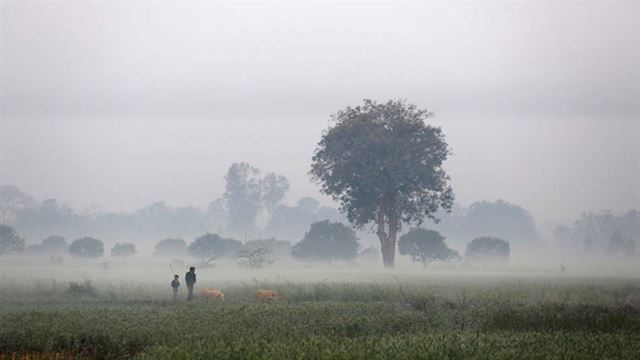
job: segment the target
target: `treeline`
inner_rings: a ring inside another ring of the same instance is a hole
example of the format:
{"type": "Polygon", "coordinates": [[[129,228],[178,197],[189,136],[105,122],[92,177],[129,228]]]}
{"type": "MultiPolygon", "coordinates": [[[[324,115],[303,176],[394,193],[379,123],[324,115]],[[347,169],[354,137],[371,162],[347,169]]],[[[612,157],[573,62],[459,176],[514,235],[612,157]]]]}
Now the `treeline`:
{"type": "Polygon", "coordinates": [[[556,246],[563,248],[579,249],[582,253],[633,256],[640,253],[640,211],[634,209],[618,215],[614,214],[610,211],[593,212],[583,213],[571,226],[558,226],[553,230],[556,246]]]}
{"type": "MultiPolygon", "coordinates": [[[[38,202],[14,186],[0,186],[0,213],[3,223],[12,226],[31,242],[43,239],[52,234],[60,234],[68,238],[77,238],[88,235],[114,242],[126,241],[136,243],[162,238],[194,238],[206,232],[216,233],[244,241],[259,238],[275,238],[292,242],[301,240],[312,223],[324,220],[348,223],[347,219],[337,209],[323,206],[316,199],[305,197],[298,200],[295,205],[286,205],[283,200],[288,188],[286,178],[276,175],[260,176],[260,171],[243,163],[232,165],[226,177],[228,185],[223,196],[211,202],[207,209],[192,207],[172,207],[163,202],[157,202],[131,213],[98,212],[81,214],[54,199],[38,202]],[[258,225],[260,216],[266,220],[262,226],[258,225]]],[[[519,206],[499,200],[495,202],[482,201],[473,203],[470,207],[455,206],[450,213],[444,212],[437,214],[441,221],[437,224],[428,221],[424,226],[434,228],[447,237],[453,245],[460,247],[476,236],[485,235],[509,239],[515,243],[530,243],[539,240],[535,222],[528,211],[519,206]]],[[[364,237],[369,235],[365,230],[358,235],[364,237]]]]}
{"type": "Polygon", "coordinates": [[[321,206],[318,200],[308,197],[301,198],[293,206],[283,203],[289,188],[289,181],[283,176],[272,173],[263,174],[260,170],[245,163],[236,163],[231,165],[225,177],[226,183],[224,194],[210,202],[206,209],[189,206],[173,208],[161,200],[131,213],[117,212],[89,212],[80,213],[55,199],[49,199],[39,202],[15,186],[7,185],[0,186],[0,223],[12,226],[29,240],[43,239],[51,234],[59,234],[71,238],[75,238],[90,235],[112,242],[120,241],[141,242],[161,238],[194,237],[207,232],[213,232],[244,240],[262,237],[273,237],[290,241],[298,241],[313,222],[327,220],[347,222],[345,218],[334,208],[321,206]]]}
{"type": "MultiPolygon", "coordinates": [[[[232,238],[223,238],[217,234],[207,233],[188,243],[182,239],[164,239],[155,244],[153,255],[168,258],[184,266],[184,257],[197,259],[199,266],[208,266],[219,260],[236,260],[238,265],[250,268],[260,268],[277,262],[285,262],[292,259],[308,263],[317,262],[351,261],[359,257],[369,261],[376,261],[380,255],[378,250],[371,248],[363,249],[355,232],[351,227],[338,222],[331,222],[327,220],[311,224],[304,237],[297,243],[273,239],[261,239],[251,240],[244,243],[232,238]]],[[[83,237],[68,243],[63,236],[49,236],[40,243],[26,245],[24,240],[16,230],[6,225],[0,225],[0,255],[41,255],[50,256],[52,263],[59,263],[63,261],[62,255],[69,255],[74,258],[97,259],[106,256],[104,241],[91,237],[83,237]]],[[[400,253],[425,266],[432,262],[457,262],[463,259],[458,252],[448,247],[444,236],[436,231],[422,228],[413,228],[400,237],[399,246],[400,253]]],[[[510,242],[494,237],[479,237],[468,243],[464,256],[470,262],[497,262],[507,260],[510,254],[510,242]]],[[[110,257],[128,257],[138,253],[134,243],[117,243],[110,248],[110,257]]]]}

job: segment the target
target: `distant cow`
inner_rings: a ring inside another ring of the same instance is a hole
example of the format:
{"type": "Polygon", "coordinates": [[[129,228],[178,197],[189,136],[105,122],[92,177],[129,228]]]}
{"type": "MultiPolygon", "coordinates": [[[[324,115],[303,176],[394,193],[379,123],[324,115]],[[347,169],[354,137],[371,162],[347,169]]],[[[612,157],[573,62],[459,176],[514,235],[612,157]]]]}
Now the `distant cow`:
{"type": "Polygon", "coordinates": [[[275,291],[271,290],[269,290],[261,289],[256,292],[256,298],[261,301],[270,301],[277,300],[277,295],[275,291]]]}
{"type": "Polygon", "coordinates": [[[202,292],[202,293],[205,298],[219,300],[224,300],[224,295],[219,289],[215,288],[204,288],[202,292]]]}
{"type": "Polygon", "coordinates": [[[624,300],[624,305],[640,309],[640,294],[635,294],[637,295],[629,294],[624,300]]]}

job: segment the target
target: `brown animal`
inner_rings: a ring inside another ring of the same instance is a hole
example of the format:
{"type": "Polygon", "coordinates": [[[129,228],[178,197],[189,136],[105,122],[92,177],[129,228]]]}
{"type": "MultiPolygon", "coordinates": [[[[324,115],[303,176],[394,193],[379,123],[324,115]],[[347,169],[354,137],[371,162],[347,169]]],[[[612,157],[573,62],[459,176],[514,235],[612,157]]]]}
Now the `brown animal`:
{"type": "Polygon", "coordinates": [[[271,290],[270,290],[261,289],[256,292],[256,296],[257,300],[264,301],[270,301],[277,300],[277,295],[275,291],[271,290]]]}
{"type": "Polygon", "coordinates": [[[205,298],[219,300],[224,300],[224,295],[219,289],[215,288],[204,288],[202,292],[202,293],[205,298]]]}
{"type": "Polygon", "coordinates": [[[640,309],[640,295],[636,295],[630,294],[624,300],[624,305],[640,309]]]}

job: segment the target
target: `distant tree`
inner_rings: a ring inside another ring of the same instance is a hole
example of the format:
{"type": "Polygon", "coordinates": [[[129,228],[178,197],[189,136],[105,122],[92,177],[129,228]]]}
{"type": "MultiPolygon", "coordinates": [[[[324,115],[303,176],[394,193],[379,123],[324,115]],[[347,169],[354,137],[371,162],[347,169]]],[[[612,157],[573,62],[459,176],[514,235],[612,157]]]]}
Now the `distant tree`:
{"type": "Polygon", "coordinates": [[[145,229],[154,237],[165,236],[176,237],[185,234],[197,234],[202,232],[206,228],[203,226],[206,215],[198,209],[193,207],[178,207],[176,208],[169,206],[164,202],[156,202],[137,211],[134,215],[139,222],[145,225],[145,229]]]}
{"type": "Polygon", "coordinates": [[[293,247],[292,254],[295,258],[304,260],[315,261],[348,260],[356,257],[358,248],[358,239],[353,229],[340,223],[332,223],[327,220],[314,223],[303,239],[293,247]]]}
{"type": "Polygon", "coordinates": [[[155,247],[155,255],[164,256],[181,256],[186,255],[187,251],[187,245],[185,241],[181,239],[165,239],[158,242],[155,247]]]}
{"type": "Polygon", "coordinates": [[[51,233],[66,234],[76,234],[90,222],[90,218],[84,218],[75,213],[69,206],[60,203],[54,199],[48,199],[43,201],[37,206],[25,208],[21,211],[15,222],[15,227],[24,230],[28,237],[35,238],[45,237],[51,233]]]}
{"type": "Polygon", "coordinates": [[[325,131],[313,157],[311,173],[313,179],[321,184],[323,193],[331,196],[340,203],[350,222],[360,228],[373,221],[377,224],[377,234],[380,241],[384,265],[391,268],[394,264],[397,233],[403,223],[421,223],[426,217],[437,221],[435,214],[439,208],[450,209],[454,198],[452,188],[448,185],[449,177],[442,166],[450,151],[440,128],[424,124],[431,113],[405,101],[390,101],[381,105],[371,100],[365,100],[364,105],[341,110],[333,116],[334,125],[325,131]]]}
{"type": "Polygon", "coordinates": [[[123,257],[127,256],[131,256],[135,254],[136,253],[136,249],[134,244],[128,243],[121,243],[114,245],[111,249],[111,256],[123,257]]]}
{"type": "Polygon", "coordinates": [[[25,247],[24,252],[25,253],[29,255],[39,255],[43,254],[42,248],[41,244],[30,244],[25,247]]]}
{"type": "Polygon", "coordinates": [[[286,177],[274,173],[270,173],[265,175],[261,182],[263,204],[271,215],[272,213],[284,198],[290,186],[286,177]]]}
{"type": "Polygon", "coordinates": [[[271,213],[265,231],[265,233],[278,238],[297,241],[302,238],[312,223],[328,219],[332,221],[346,222],[347,219],[336,209],[327,207],[321,207],[317,200],[310,197],[304,197],[299,199],[295,206],[289,206],[281,204],[274,209],[271,213]]]}
{"type": "Polygon", "coordinates": [[[104,252],[104,246],[103,242],[97,239],[90,237],[83,237],[72,242],[69,247],[68,250],[70,254],[75,257],[93,258],[97,258],[102,256],[104,252]]]}
{"type": "Polygon", "coordinates": [[[593,250],[594,243],[593,245],[593,240],[591,237],[587,237],[585,240],[584,245],[584,250],[589,253],[590,252],[593,250]]]}
{"type": "Polygon", "coordinates": [[[255,222],[258,215],[262,211],[263,200],[262,190],[259,170],[246,163],[233,163],[229,169],[225,177],[226,183],[224,197],[228,211],[230,232],[237,235],[250,233],[251,234],[255,232],[255,222]]]}
{"type": "Polygon", "coordinates": [[[38,244],[32,244],[26,247],[25,252],[31,255],[54,254],[66,253],[68,249],[68,245],[64,237],[60,236],[49,236],[40,243],[38,244]]]}
{"type": "Polygon", "coordinates": [[[536,242],[538,238],[535,221],[529,212],[520,206],[501,200],[494,201],[496,202],[484,201],[474,202],[466,211],[462,228],[466,230],[465,237],[467,238],[475,234],[482,234],[491,233],[499,237],[509,238],[510,240],[524,243],[529,242],[536,242]]]}
{"type": "Polygon", "coordinates": [[[619,231],[615,230],[611,236],[608,248],[608,252],[615,255],[623,255],[630,256],[634,254],[635,250],[635,243],[632,238],[624,239],[619,231]]]}
{"type": "Polygon", "coordinates": [[[226,207],[225,200],[222,198],[218,198],[209,203],[207,208],[205,221],[207,229],[216,229],[219,231],[221,231],[228,226],[228,213],[226,207]]]}
{"type": "Polygon", "coordinates": [[[41,241],[41,248],[44,253],[54,254],[59,253],[63,253],[67,251],[69,246],[67,242],[64,237],[60,236],[50,236],[41,241]]]}
{"type": "Polygon", "coordinates": [[[611,236],[617,231],[622,238],[633,238],[640,234],[640,210],[633,209],[624,213],[616,215],[609,211],[591,212],[583,213],[572,225],[568,230],[562,230],[566,227],[559,226],[553,231],[557,241],[558,239],[567,243],[572,242],[577,246],[583,246],[580,243],[588,239],[587,243],[592,251],[606,252],[610,252],[611,236]]]}
{"type": "Polygon", "coordinates": [[[502,239],[494,237],[480,237],[473,240],[466,246],[465,257],[473,260],[490,261],[507,260],[510,255],[510,246],[508,242],[502,239]]]}
{"type": "Polygon", "coordinates": [[[194,242],[189,245],[188,250],[190,255],[200,260],[202,264],[207,264],[216,259],[234,256],[242,246],[242,243],[233,239],[224,239],[216,234],[208,233],[195,239],[194,242]]]}
{"type": "Polygon", "coordinates": [[[36,202],[32,197],[21,191],[18,187],[10,185],[2,185],[0,188],[0,224],[11,225],[9,224],[14,224],[21,211],[25,210],[27,208],[34,207],[38,204],[36,202]]]}
{"type": "Polygon", "coordinates": [[[271,256],[272,250],[268,248],[257,248],[253,247],[243,246],[238,252],[238,264],[241,266],[253,269],[256,269],[264,267],[273,263],[273,259],[269,257],[271,256]]]}
{"type": "Polygon", "coordinates": [[[379,259],[380,255],[380,251],[377,249],[372,247],[368,247],[368,248],[362,250],[358,255],[359,258],[366,259],[367,261],[371,261],[375,259],[379,259]]]}
{"type": "Polygon", "coordinates": [[[18,254],[23,252],[25,248],[25,240],[19,236],[19,234],[12,227],[5,225],[0,225],[0,256],[5,255],[14,254],[18,254]]]}
{"type": "Polygon", "coordinates": [[[460,256],[456,251],[449,248],[444,241],[446,239],[439,232],[422,228],[414,228],[400,237],[398,244],[399,250],[401,255],[409,255],[413,261],[420,261],[426,267],[427,264],[434,261],[444,261],[459,260],[460,256]]]}
{"type": "Polygon", "coordinates": [[[275,258],[283,258],[287,257],[291,255],[292,246],[289,241],[278,240],[274,238],[270,238],[268,239],[257,239],[248,241],[244,246],[245,248],[250,249],[266,249],[269,251],[269,255],[275,258]]]}

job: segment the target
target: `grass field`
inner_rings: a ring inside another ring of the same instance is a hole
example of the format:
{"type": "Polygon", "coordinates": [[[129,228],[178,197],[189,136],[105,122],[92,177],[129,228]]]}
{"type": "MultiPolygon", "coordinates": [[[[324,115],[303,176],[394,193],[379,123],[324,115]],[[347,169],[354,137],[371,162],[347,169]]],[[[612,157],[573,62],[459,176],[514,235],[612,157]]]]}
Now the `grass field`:
{"type": "Polygon", "coordinates": [[[640,306],[628,303],[640,295],[640,281],[636,279],[516,275],[506,276],[419,272],[383,272],[363,276],[357,271],[314,272],[314,276],[293,280],[275,270],[261,278],[250,272],[221,279],[220,269],[206,269],[198,272],[200,286],[216,286],[224,291],[226,299],[221,302],[199,298],[189,303],[183,300],[184,288],[179,301],[173,303],[165,276],[143,281],[141,276],[123,276],[133,270],[107,274],[69,269],[64,271],[40,269],[37,274],[4,269],[0,284],[0,352],[4,357],[55,358],[200,358],[231,359],[274,358],[366,358],[456,358],[577,358],[640,358],[640,306]],[[272,303],[258,303],[253,296],[257,287],[277,290],[280,300],[272,303]]]}

